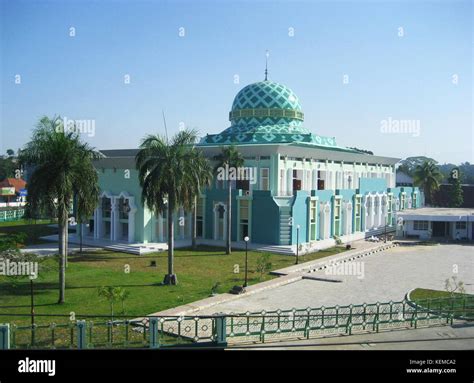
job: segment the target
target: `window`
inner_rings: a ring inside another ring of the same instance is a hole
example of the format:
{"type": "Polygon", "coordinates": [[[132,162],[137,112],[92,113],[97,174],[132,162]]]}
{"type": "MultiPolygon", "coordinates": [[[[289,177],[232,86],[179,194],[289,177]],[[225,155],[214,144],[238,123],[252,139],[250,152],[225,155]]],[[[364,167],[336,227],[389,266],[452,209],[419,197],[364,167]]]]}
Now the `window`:
{"type": "Polygon", "coordinates": [[[412,208],[416,208],[417,206],[417,193],[413,193],[412,200],[412,208]]]}
{"type": "Polygon", "coordinates": [[[427,221],[414,221],[413,225],[413,229],[416,231],[427,231],[429,228],[429,222],[427,221]]]}
{"type": "Polygon", "coordinates": [[[250,204],[248,200],[241,199],[240,201],[239,199],[239,234],[240,240],[244,240],[245,236],[249,236],[249,217],[250,216],[249,211],[250,204]]]}
{"type": "Polygon", "coordinates": [[[260,171],[260,189],[263,190],[270,190],[269,175],[269,168],[261,168],[260,171]]]}
{"type": "Polygon", "coordinates": [[[466,230],[466,222],[462,221],[463,222],[456,222],[456,230],[466,230]]]}
{"type": "Polygon", "coordinates": [[[360,196],[356,196],[355,199],[355,207],[354,212],[355,222],[355,226],[354,230],[357,231],[361,231],[361,198],[360,196]]]}
{"type": "Polygon", "coordinates": [[[325,188],[325,177],[326,172],[324,171],[318,171],[317,188],[317,190],[324,190],[325,188]]]}
{"type": "Polygon", "coordinates": [[[335,198],[334,201],[334,233],[335,237],[340,235],[340,231],[341,205],[341,199],[339,198],[335,198]]]}
{"type": "Polygon", "coordinates": [[[315,200],[310,200],[310,241],[313,241],[317,239],[316,237],[317,233],[316,232],[317,212],[317,201],[315,200]]]}
{"type": "Polygon", "coordinates": [[[122,198],[120,198],[119,201],[119,219],[128,219],[128,215],[130,211],[129,203],[128,199],[122,198]]]}
{"type": "Polygon", "coordinates": [[[250,185],[249,180],[237,180],[236,183],[236,189],[240,189],[246,191],[248,191],[250,187],[250,185]]]}
{"type": "Polygon", "coordinates": [[[201,197],[197,199],[196,212],[196,236],[200,238],[204,237],[204,201],[201,197]]]}
{"type": "Polygon", "coordinates": [[[102,210],[103,218],[110,218],[111,216],[111,200],[108,198],[104,197],[103,199],[102,197],[102,210]]]}

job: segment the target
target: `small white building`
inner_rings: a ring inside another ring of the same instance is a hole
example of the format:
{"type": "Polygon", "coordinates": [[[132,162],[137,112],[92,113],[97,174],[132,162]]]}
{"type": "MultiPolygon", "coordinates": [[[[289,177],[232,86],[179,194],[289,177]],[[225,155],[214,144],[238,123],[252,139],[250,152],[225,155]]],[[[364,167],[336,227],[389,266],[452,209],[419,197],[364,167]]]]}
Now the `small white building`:
{"type": "Polygon", "coordinates": [[[454,240],[473,240],[474,236],[474,209],[470,208],[441,208],[426,207],[413,210],[405,210],[397,212],[397,236],[405,238],[418,238],[422,239],[439,238],[454,240]]]}

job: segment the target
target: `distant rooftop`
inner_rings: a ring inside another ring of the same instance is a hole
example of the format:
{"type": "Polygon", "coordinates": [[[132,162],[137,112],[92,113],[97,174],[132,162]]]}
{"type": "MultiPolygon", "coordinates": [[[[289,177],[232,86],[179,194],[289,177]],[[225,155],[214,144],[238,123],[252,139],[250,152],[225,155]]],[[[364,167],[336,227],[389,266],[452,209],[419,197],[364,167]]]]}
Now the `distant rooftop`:
{"type": "Polygon", "coordinates": [[[398,213],[398,215],[407,217],[412,216],[421,216],[419,215],[437,217],[450,216],[448,217],[474,216],[474,208],[445,208],[427,207],[422,208],[405,210],[398,213]]]}

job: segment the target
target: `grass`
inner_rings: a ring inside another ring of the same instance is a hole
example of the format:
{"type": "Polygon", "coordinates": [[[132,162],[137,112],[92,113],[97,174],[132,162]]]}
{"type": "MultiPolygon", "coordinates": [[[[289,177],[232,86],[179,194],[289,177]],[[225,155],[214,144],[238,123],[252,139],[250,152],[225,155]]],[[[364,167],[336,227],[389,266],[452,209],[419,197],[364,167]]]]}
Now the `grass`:
{"type": "Polygon", "coordinates": [[[12,234],[24,233],[26,234],[25,245],[30,245],[44,243],[45,241],[41,240],[40,237],[49,235],[58,234],[58,228],[50,227],[51,221],[49,220],[40,220],[36,221],[30,220],[17,220],[19,221],[4,222],[0,222],[0,237],[12,234]]]}
{"type": "Polygon", "coordinates": [[[417,288],[409,295],[412,301],[423,307],[448,312],[453,312],[455,316],[463,316],[474,319],[474,295],[457,293],[451,293],[444,291],[427,289],[417,288]]]}
{"type": "MultiPolygon", "coordinates": [[[[81,315],[110,315],[109,303],[98,296],[98,288],[102,286],[122,286],[131,294],[125,302],[125,315],[140,316],[185,304],[208,297],[214,284],[220,282],[218,293],[228,292],[233,286],[242,284],[244,276],[245,252],[236,250],[228,257],[221,248],[201,247],[196,251],[185,249],[175,250],[175,270],[179,282],[177,286],[165,286],[161,285],[167,266],[167,253],[159,253],[139,256],[105,251],[90,252],[70,256],[66,276],[66,304],[57,305],[58,293],[58,268],[57,258],[48,258],[43,260],[40,266],[39,278],[34,281],[36,314],[68,314],[74,312],[77,317],[81,315]],[[156,261],[157,267],[150,267],[151,261],[156,261]],[[239,273],[234,273],[235,265],[239,266],[239,273]]],[[[13,284],[9,277],[0,276],[0,314],[30,314],[30,282],[25,279],[13,284]]],[[[256,272],[257,259],[264,253],[249,251],[249,285],[275,278],[269,273],[262,275],[256,272]]],[[[272,271],[294,264],[294,257],[268,253],[272,271]]],[[[321,258],[345,251],[345,247],[336,247],[301,257],[300,262],[321,258]]],[[[14,322],[18,324],[28,324],[30,317],[14,317],[10,315],[1,315],[0,322],[14,322]]],[[[37,317],[37,323],[50,323],[54,318],[37,317]]],[[[120,313],[120,302],[116,306],[116,314],[120,313]]]]}
{"type": "Polygon", "coordinates": [[[53,223],[51,220],[47,219],[32,220],[26,219],[19,219],[21,220],[10,221],[6,221],[0,222],[0,227],[22,226],[34,225],[41,224],[49,224],[53,223]]]}

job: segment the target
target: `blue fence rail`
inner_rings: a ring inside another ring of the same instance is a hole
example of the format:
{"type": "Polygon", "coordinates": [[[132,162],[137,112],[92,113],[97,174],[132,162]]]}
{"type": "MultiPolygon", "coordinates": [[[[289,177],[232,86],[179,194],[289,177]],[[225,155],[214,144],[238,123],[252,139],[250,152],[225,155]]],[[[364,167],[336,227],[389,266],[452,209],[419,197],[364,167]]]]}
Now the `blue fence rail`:
{"type": "Polygon", "coordinates": [[[142,318],[108,320],[100,319],[94,320],[82,319],[59,324],[55,323],[18,326],[12,323],[0,325],[0,348],[22,349],[101,348],[143,348],[213,346],[224,346],[228,343],[261,342],[283,339],[298,339],[335,334],[352,334],[358,332],[376,332],[399,328],[414,328],[446,324],[452,324],[455,319],[474,320],[474,297],[467,296],[424,300],[415,302],[405,301],[313,308],[267,311],[232,314],[218,314],[207,316],[146,316],[142,318]]]}

